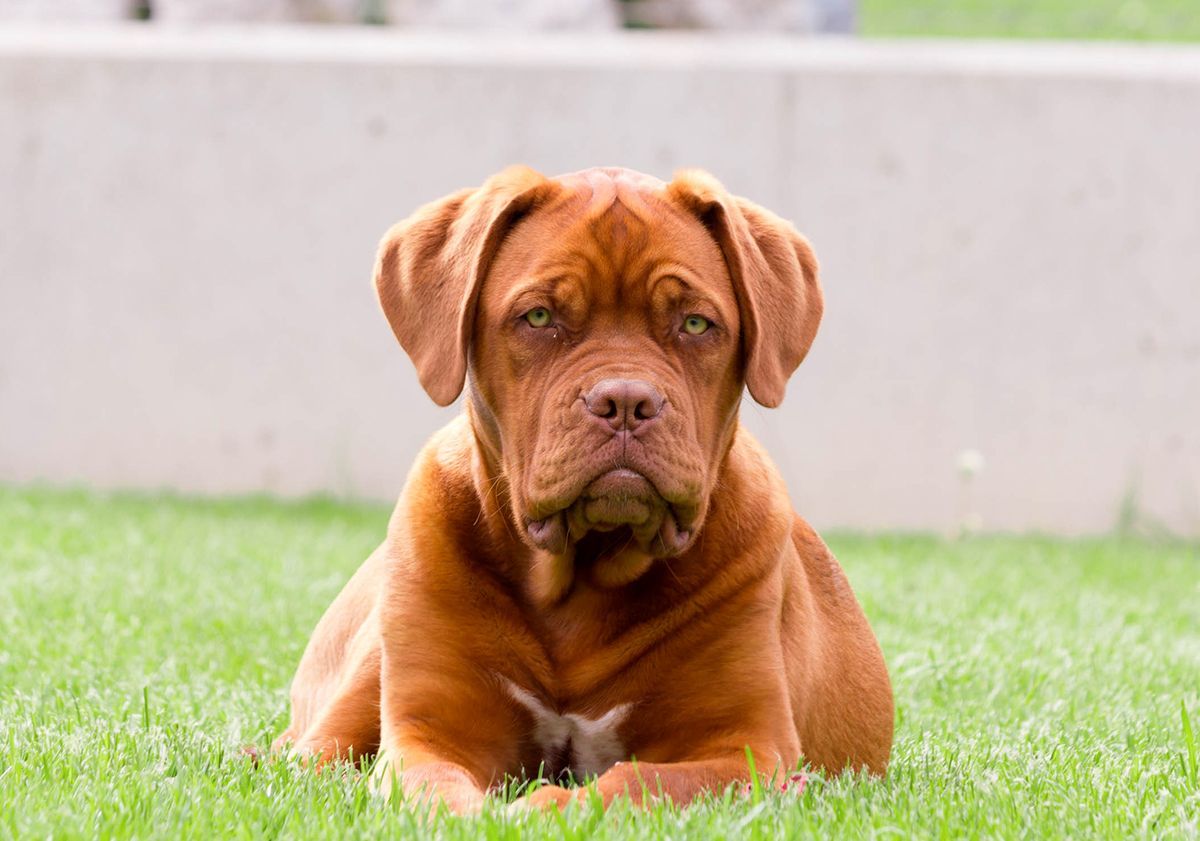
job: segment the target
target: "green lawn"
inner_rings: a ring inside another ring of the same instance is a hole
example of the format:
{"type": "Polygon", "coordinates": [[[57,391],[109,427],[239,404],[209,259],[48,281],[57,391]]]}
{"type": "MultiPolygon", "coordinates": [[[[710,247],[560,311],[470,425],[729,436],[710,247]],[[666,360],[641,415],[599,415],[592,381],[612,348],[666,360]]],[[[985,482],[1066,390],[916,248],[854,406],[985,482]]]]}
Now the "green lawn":
{"type": "Polygon", "coordinates": [[[920,536],[831,537],[885,648],[898,697],[898,728],[891,775],[885,780],[817,780],[800,799],[775,794],[759,802],[729,795],[689,808],[523,817],[442,818],[430,826],[411,813],[376,802],[349,771],[313,774],[283,762],[254,767],[238,756],[239,745],[267,741],[285,723],[287,682],[315,619],[385,529],[385,509],[320,502],[283,503],[254,499],[220,501],[0,489],[0,837],[332,837],[339,836],[487,838],[638,838],[931,836],[1048,837],[1196,837],[1200,828],[1200,546],[1114,539],[1079,541],[994,537],[955,542],[920,536]]]}
{"type": "Polygon", "coordinates": [[[1200,40],[1200,0],[860,0],[860,27],[863,34],[873,36],[995,37],[1132,40],[1200,40]]]}

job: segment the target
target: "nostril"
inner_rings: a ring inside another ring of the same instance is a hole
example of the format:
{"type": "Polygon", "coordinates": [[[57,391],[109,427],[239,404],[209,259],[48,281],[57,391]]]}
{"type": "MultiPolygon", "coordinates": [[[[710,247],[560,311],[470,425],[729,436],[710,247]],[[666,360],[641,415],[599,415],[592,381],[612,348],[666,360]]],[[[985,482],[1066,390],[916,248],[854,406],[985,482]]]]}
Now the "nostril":
{"type": "Polygon", "coordinates": [[[657,389],[646,381],[613,378],[602,380],[595,384],[583,398],[587,411],[597,418],[605,420],[614,429],[634,427],[658,416],[661,412],[665,399],[657,389]]]}
{"type": "Polygon", "coordinates": [[[618,417],[622,411],[621,405],[611,395],[603,392],[599,393],[595,389],[584,397],[584,402],[588,411],[596,417],[610,420],[618,417]]]}
{"type": "Polygon", "coordinates": [[[637,387],[631,401],[633,403],[632,410],[633,419],[637,421],[645,421],[657,417],[661,412],[665,399],[659,391],[647,382],[636,382],[637,387]]]}

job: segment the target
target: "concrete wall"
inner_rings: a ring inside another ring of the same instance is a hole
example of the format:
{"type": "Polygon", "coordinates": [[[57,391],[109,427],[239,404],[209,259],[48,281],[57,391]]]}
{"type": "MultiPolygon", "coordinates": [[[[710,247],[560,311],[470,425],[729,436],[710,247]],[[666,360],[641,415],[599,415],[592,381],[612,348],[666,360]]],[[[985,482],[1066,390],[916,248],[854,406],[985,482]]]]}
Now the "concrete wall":
{"type": "Polygon", "coordinates": [[[622,164],[666,177],[679,166],[706,166],[734,190],[791,217],[810,236],[822,259],[829,306],[821,335],[779,411],[746,404],[743,415],[784,468],[798,509],[820,527],[952,529],[970,511],[989,529],[1109,530],[1129,498],[1148,522],[1200,534],[1200,49],[721,40],[665,35],[498,40],[363,31],[129,29],[45,33],[0,29],[0,481],[179,488],[206,493],[259,491],[393,497],[425,436],[452,415],[428,402],[372,299],[368,276],[378,235],[415,206],[520,160],[551,174],[597,164],[622,164]],[[987,460],[967,496],[956,463],[967,448],[987,460]]]}

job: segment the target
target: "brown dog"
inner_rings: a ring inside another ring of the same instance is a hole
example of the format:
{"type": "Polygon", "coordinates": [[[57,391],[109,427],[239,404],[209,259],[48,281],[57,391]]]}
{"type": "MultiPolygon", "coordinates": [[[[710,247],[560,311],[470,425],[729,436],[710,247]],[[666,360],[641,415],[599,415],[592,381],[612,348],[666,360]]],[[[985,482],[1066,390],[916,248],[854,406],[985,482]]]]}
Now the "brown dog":
{"type": "MultiPolygon", "coordinates": [[[[319,622],[292,685],[292,723],[278,741],[325,760],[380,751],[376,784],[444,801],[455,811],[477,810],[489,788],[510,776],[593,776],[604,799],[663,794],[679,802],[748,778],[747,747],[766,775],[808,762],[832,772],[854,767],[884,773],[890,752],[894,706],[881,652],[840,567],[812,528],[793,513],[782,480],[766,454],[737,421],[743,386],[761,405],[776,406],[814,338],[823,309],[817,264],[809,245],[788,223],[746,201],[732,197],[709,175],[686,171],[669,184],[623,169],[594,169],[554,179],[514,167],[483,184],[428,205],[388,232],[381,245],[374,279],[383,309],[432,399],[446,406],[467,386],[464,414],[432,438],[412,469],[382,545],[361,567],[319,622]]],[[[519,803],[564,804],[582,792],[548,784],[519,803]]]]}

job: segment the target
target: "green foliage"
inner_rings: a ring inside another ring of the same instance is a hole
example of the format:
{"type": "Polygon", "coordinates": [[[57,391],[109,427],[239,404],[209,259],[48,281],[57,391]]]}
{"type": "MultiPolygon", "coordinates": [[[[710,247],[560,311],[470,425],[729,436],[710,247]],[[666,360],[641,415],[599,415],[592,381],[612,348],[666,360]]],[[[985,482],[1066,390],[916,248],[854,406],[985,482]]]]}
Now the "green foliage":
{"type": "Polygon", "coordinates": [[[1191,41],[1200,40],[1200,4],[1193,0],[859,0],[861,33],[872,36],[909,36],[1191,41]]]}
{"type": "Polygon", "coordinates": [[[1200,765],[1198,765],[1196,741],[1186,702],[1181,702],[1181,715],[1186,756],[1181,755],[1181,762],[1185,778],[1193,789],[1200,787],[1200,765]]]}
{"type": "Polygon", "coordinates": [[[500,797],[481,818],[429,817],[371,797],[357,770],[341,767],[314,774],[293,763],[268,761],[256,767],[238,753],[243,744],[263,745],[286,724],[286,684],[318,615],[385,531],[386,510],[318,501],[283,503],[257,499],[198,501],[169,497],[0,489],[0,838],[76,837],[206,838],[351,837],[499,839],[941,837],[1195,837],[1200,831],[1196,714],[1200,697],[1200,546],[1126,538],[1066,541],[1043,538],[982,537],[953,543],[922,536],[833,535],[832,540],[885,647],[897,696],[898,723],[892,771],[886,780],[812,778],[803,794],[722,792],[686,810],[664,805],[642,814],[622,805],[604,814],[592,803],[564,815],[507,815],[500,797]]]}

